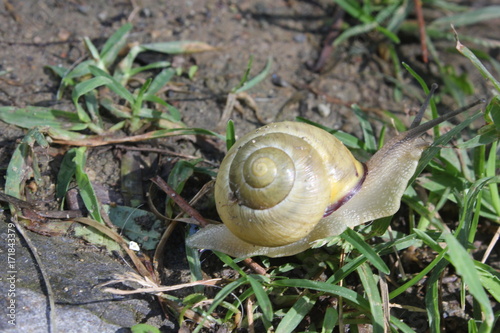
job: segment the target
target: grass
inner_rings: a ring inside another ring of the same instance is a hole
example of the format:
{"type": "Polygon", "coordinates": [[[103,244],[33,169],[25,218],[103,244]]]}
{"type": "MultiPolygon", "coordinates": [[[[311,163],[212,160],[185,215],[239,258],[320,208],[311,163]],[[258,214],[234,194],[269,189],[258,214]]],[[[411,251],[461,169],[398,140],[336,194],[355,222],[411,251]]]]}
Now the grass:
{"type": "MultiPolygon", "coordinates": [[[[374,332],[394,331],[413,332],[417,330],[397,308],[413,313],[424,313],[429,332],[440,332],[443,326],[442,277],[446,272],[459,278],[460,307],[466,310],[468,332],[492,332],[499,315],[500,275],[495,268],[472,256],[480,224],[491,224],[498,231],[500,211],[498,142],[500,137],[500,84],[481,62],[487,61],[495,68],[500,68],[489,55],[472,51],[457,41],[457,51],[464,55],[494,87],[497,95],[488,102],[484,114],[473,115],[444,135],[439,127],[435,127],[435,142],[422,157],[415,178],[402,199],[407,209],[398,217],[410,223],[407,229],[389,228],[391,217],[345,232],[340,236],[318,242],[317,247],[287,260],[257,258],[267,274],[257,274],[241,266],[242,261],[217,252],[211,260],[232,270],[232,276],[224,278],[217,286],[197,285],[192,293],[182,299],[167,291],[163,296],[171,310],[177,313],[180,326],[187,317],[195,322],[194,331],[212,330],[222,325],[230,329],[242,327],[257,331],[292,332],[323,332],[344,331],[348,325],[354,332],[360,324],[370,324],[374,332]],[[396,272],[394,262],[404,262],[397,257],[411,253],[413,247],[433,253],[427,261],[419,260],[419,271],[396,272]],[[487,124],[467,141],[458,139],[454,149],[446,148],[451,139],[481,116],[487,124]],[[403,303],[400,296],[413,297],[414,289],[424,287],[424,303],[420,307],[403,303]],[[450,224],[439,211],[448,205],[457,209],[456,224],[450,224]],[[425,189],[426,196],[419,195],[425,189]]],[[[102,207],[85,171],[88,147],[120,142],[115,134],[121,131],[127,134],[126,142],[184,134],[212,135],[224,140],[229,148],[235,141],[234,125],[229,121],[225,136],[203,129],[190,129],[183,124],[180,112],[157,95],[175,75],[183,74],[164,61],[138,67],[134,61],[140,52],[184,53],[212,49],[207,45],[195,41],[135,45],[123,56],[119,55],[133,26],[125,25],[109,38],[100,50],[88,39],[84,39],[90,58],[70,68],[48,67],[62,79],[58,97],[72,100],[74,112],[37,107],[22,108],[0,107],[0,120],[29,129],[12,155],[6,178],[5,193],[22,199],[24,181],[31,177],[42,184],[35,146],[47,147],[53,143],[84,146],[68,149],[60,167],[56,191],[63,208],[65,192],[76,183],[90,217],[74,220],[95,228],[77,228],[76,233],[91,242],[127,252],[141,275],[160,286],[160,282],[127,247],[129,239],[139,242],[145,236],[133,226],[132,218],[147,216],[156,227],[162,223],[148,212],[131,206],[119,207],[102,207]],[[124,237],[115,232],[115,226],[104,226],[106,214],[115,225],[123,226],[124,237]],[[134,90],[127,84],[134,76],[143,78],[141,86],[134,90]],[[103,88],[109,89],[113,95],[101,98],[103,88]]],[[[429,91],[426,82],[409,66],[400,62],[396,50],[401,32],[417,34],[417,26],[408,18],[410,1],[387,1],[381,6],[369,1],[362,2],[336,1],[355,21],[349,20],[335,45],[373,30],[390,40],[389,51],[397,74],[407,69],[420,84],[424,92],[429,91]]],[[[450,21],[457,26],[475,23],[480,19],[500,16],[497,5],[475,11],[443,1],[427,1],[428,6],[455,13],[447,19],[437,19],[427,25],[428,43],[445,86],[441,93],[453,96],[460,106],[465,102],[463,96],[471,93],[467,77],[459,76],[441,61],[432,43],[436,38],[457,38],[446,30],[450,21]]],[[[328,130],[352,149],[368,154],[373,153],[384,141],[385,128],[377,134],[363,112],[353,106],[364,136],[363,140],[346,133],[328,130]]],[[[201,165],[199,160],[177,162],[169,178],[169,184],[180,194],[193,175],[205,174],[213,178],[215,170],[201,165]]],[[[186,255],[194,281],[201,280],[206,269],[198,251],[187,248],[186,255]]],[[[250,61],[241,81],[228,95],[239,93],[254,86],[269,72],[271,63],[253,79],[249,79],[250,61]]],[[[162,234],[151,232],[140,248],[161,251],[162,234]]],[[[396,79],[396,95],[411,92],[406,85],[396,79]]],[[[464,40],[482,45],[492,42],[472,36],[462,36],[464,40]]],[[[168,200],[166,214],[170,218],[175,216],[176,206],[168,200]]],[[[11,214],[18,214],[23,223],[27,223],[15,205],[11,205],[11,214]]],[[[144,332],[152,327],[137,325],[134,332],[144,332]]],[[[197,68],[189,68],[187,75],[192,78],[197,68]]],[[[435,117],[438,108],[433,104],[431,113],[435,117]]],[[[122,168],[131,167],[124,162],[122,168]]]]}

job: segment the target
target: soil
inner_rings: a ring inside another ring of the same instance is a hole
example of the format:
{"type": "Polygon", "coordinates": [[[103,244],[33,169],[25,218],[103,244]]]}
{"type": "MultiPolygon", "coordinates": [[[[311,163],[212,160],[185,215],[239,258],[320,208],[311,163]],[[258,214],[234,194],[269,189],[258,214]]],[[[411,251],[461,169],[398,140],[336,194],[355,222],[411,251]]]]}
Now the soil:
{"type": "MultiPolygon", "coordinates": [[[[0,72],[7,72],[0,76],[0,105],[20,107],[35,105],[71,110],[70,102],[55,100],[60,81],[44,66],[71,66],[87,54],[81,41],[88,36],[98,47],[127,21],[134,25],[128,41],[141,43],[194,40],[204,42],[215,47],[215,51],[169,57],[147,52],[137,59],[142,64],[166,59],[186,69],[193,64],[199,68],[193,80],[181,75],[173,79],[176,87],[162,96],[180,110],[183,122],[188,126],[223,132],[218,126],[227,95],[240,81],[249,60],[253,55],[252,77],[260,72],[270,57],[273,61],[272,75],[248,92],[257,106],[257,112],[243,102],[240,111],[232,114],[237,133],[241,135],[265,122],[294,119],[298,116],[362,137],[360,126],[349,105],[354,102],[365,109],[375,125],[380,128],[382,110],[391,111],[408,125],[422,98],[421,90],[409,75],[404,74],[403,82],[414,89],[408,90],[396,103],[394,86],[388,78],[394,76],[393,69],[384,55],[385,40],[380,34],[371,33],[355,38],[334,50],[319,74],[311,70],[320,55],[324,38],[328,34],[335,9],[332,1],[261,1],[199,0],[162,2],[149,0],[130,1],[41,0],[37,1],[3,0],[0,11],[0,72]]],[[[98,318],[95,323],[101,332],[114,332],[137,323],[149,323],[167,332],[180,330],[175,317],[165,318],[153,297],[140,296],[117,298],[96,290],[95,285],[108,279],[114,274],[131,270],[123,259],[70,235],[48,237],[27,231],[48,270],[60,312],[69,318],[66,310],[88,311],[75,315],[73,322],[60,320],[57,324],[68,332],[83,332],[91,330],[80,324],[82,318],[98,318]]],[[[120,160],[128,148],[108,146],[88,150],[87,170],[104,203],[124,203],[121,189],[120,160]]],[[[218,140],[182,137],[158,140],[139,145],[143,148],[167,148],[181,154],[198,156],[217,166],[224,154],[224,142],[218,140]]],[[[20,304],[36,300],[41,312],[47,311],[39,296],[46,291],[40,284],[40,273],[20,237],[17,255],[19,277],[17,287],[20,304]]],[[[165,256],[164,283],[168,285],[190,281],[189,271],[184,255],[182,231],[177,230],[165,256]]],[[[40,151],[44,184],[38,184],[36,200],[54,206],[54,188],[55,178],[65,147],[54,147],[49,151],[40,151]]],[[[439,80],[434,67],[422,64],[418,39],[409,35],[398,50],[400,58],[422,74],[428,83],[439,80]]],[[[141,159],[144,192],[152,175],[159,174],[165,178],[178,158],[154,153],[141,153],[133,155],[141,159]]],[[[0,121],[0,173],[3,177],[14,148],[26,131],[0,121]]],[[[10,327],[1,317],[0,329],[10,332],[30,331],[45,332],[47,316],[36,317],[37,326],[23,316],[25,309],[19,308],[18,327],[10,327]]],[[[446,62],[454,65],[459,73],[475,73],[470,64],[457,54],[446,53],[446,62]]],[[[499,20],[472,27],[481,37],[498,38],[499,20]]],[[[476,86],[476,97],[488,95],[486,82],[476,74],[470,74],[476,86]]],[[[417,331],[425,331],[426,316],[418,316],[408,321],[417,331]]],[[[9,216],[4,210],[0,227],[2,238],[8,233],[9,216]]],[[[208,179],[202,178],[182,195],[189,197],[208,179]]],[[[439,107],[443,111],[457,107],[454,101],[444,99],[439,107]]],[[[438,46],[441,51],[454,47],[454,41],[441,41],[438,46]]],[[[2,295],[6,294],[7,285],[0,283],[2,295]]],[[[0,262],[6,268],[5,256],[1,255],[0,262]]],[[[5,244],[0,248],[4,253],[8,250],[5,244]]],[[[424,14],[433,17],[430,9],[424,14]]]]}

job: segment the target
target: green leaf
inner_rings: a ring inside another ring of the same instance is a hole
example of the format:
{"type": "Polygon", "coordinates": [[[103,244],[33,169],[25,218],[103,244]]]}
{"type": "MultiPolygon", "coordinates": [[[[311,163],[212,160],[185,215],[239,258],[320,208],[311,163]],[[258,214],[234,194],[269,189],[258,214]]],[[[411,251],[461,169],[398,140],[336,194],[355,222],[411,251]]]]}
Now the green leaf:
{"type": "Polygon", "coordinates": [[[439,291],[441,286],[440,281],[442,273],[448,264],[448,262],[444,260],[440,260],[437,264],[427,281],[427,286],[425,296],[425,305],[427,312],[429,323],[429,328],[431,333],[441,333],[441,323],[440,304],[439,291]]]}
{"type": "Polygon", "coordinates": [[[126,23],[115,32],[106,42],[103,46],[100,55],[102,62],[106,68],[113,64],[117,57],[119,53],[123,48],[126,44],[128,34],[133,27],[132,23],[126,23]]]}
{"type": "Polygon", "coordinates": [[[385,263],[361,237],[356,232],[349,228],[348,228],[342,233],[341,237],[351,244],[362,254],[379,270],[385,274],[390,274],[390,270],[385,263]]]}
{"type": "Polygon", "coordinates": [[[28,129],[39,126],[46,126],[54,128],[59,128],[69,130],[82,130],[87,128],[87,124],[81,122],[77,114],[76,113],[42,107],[29,106],[25,108],[18,109],[10,106],[3,107],[0,107],[0,120],[4,121],[4,122],[28,129]]]}
{"type": "MultiPolygon", "coordinates": [[[[500,83],[487,69],[472,51],[458,41],[458,36],[456,36],[457,41],[456,48],[459,52],[471,61],[473,65],[477,68],[482,75],[492,83],[496,90],[500,93],[500,83]]],[[[500,6],[497,7],[500,8],[500,6]]]]}
{"type": "Polygon", "coordinates": [[[102,205],[105,211],[114,225],[120,228],[127,238],[140,244],[141,250],[155,250],[161,236],[162,223],[153,213],[143,210],[126,206],[122,206],[116,205],[112,206],[108,205],[102,205]]]}
{"type": "Polygon", "coordinates": [[[226,127],[226,147],[228,151],[232,146],[233,146],[236,141],[235,134],[234,122],[231,120],[229,120],[226,127]]]}
{"type": "Polygon", "coordinates": [[[250,59],[247,69],[247,71],[244,76],[239,86],[234,89],[234,93],[240,93],[249,89],[253,87],[259,83],[266,78],[270,71],[272,67],[272,59],[273,58],[269,57],[265,66],[263,70],[257,75],[253,78],[249,80],[247,79],[249,70],[252,63],[250,59]]]}
{"type": "Polygon", "coordinates": [[[175,74],[175,70],[171,68],[169,68],[162,70],[158,75],[157,74],[149,87],[149,89],[145,92],[145,96],[154,95],[169,82],[174,75],[175,74]]]}
{"type": "MultiPolygon", "coordinates": [[[[248,281],[245,275],[237,280],[230,283],[221,289],[214,298],[210,307],[207,311],[207,313],[211,313],[223,302],[225,298],[229,296],[235,289],[248,282],[248,281]]],[[[199,324],[193,332],[193,333],[197,333],[203,328],[203,324],[207,318],[203,316],[203,318],[199,324]]]]}
{"type": "MultiPolygon", "coordinates": [[[[201,266],[200,258],[200,254],[199,250],[190,247],[186,245],[185,248],[186,253],[186,257],[189,267],[191,275],[191,281],[199,281],[203,279],[203,272],[201,266]]],[[[195,292],[203,293],[204,287],[202,286],[195,286],[194,288],[195,292]]],[[[190,226],[186,227],[186,239],[189,234],[190,226]]]]}
{"type": "Polygon", "coordinates": [[[484,319],[479,328],[479,332],[489,332],[493,329],[494,315],[492,307],[487,295],[480,281],[481,281],[478,274],[473,261],[468,253],[452,234],[445,232],[444,237],[448,246],[448,254],[452,264],[453,264],[457,271],[461,276],[469,291],[479,303],[484,319]]]}
{"type": "Polygon", "coordinates": [[[77,148],[73,148],[75,152],[75,156],[73,160],[75,165],[75,171],[76,181],[78,185],[80,191],[80,195],[91,217],[95,220],[101,223],[104,223],[101,216],[100,211],[100,206],[95,192],[93,188],[89,178],[85,171],[86,159],[85,152],[86,154],[86,147],[81,147],[77,148]]]}
{"type": "Polygon", "coordinates": [[[261,309],[264,317],[268,322],[272,322],[274,311],[273,313],[272,305],[266,292],[261,284],[255,279],[250,275],[246,277],[254,292],[259,306],[261,309]]]}
{"type": "MultiPolygon", "coordinates": [[[[136,75],[144,71],[150,70],[152,69],[170,67],[171,63],[167,61],[160,61],[158,62],[150,63],[150,64],[143,66],[139,67],[135,67],[129,70],[128,75],[127,77],[131,77],[136,75]]],[[[114,74],[115,79],[119,80],[118,79],[118,77],[114,74]]]]}
{"type": "Polygon", "coordinates": [[[317,299],[308,295],[299,295],[297,300],[287,313],[281,320],[275,331],[277,333],[289,333],[296,332],[296,328],[301,322],[309,313],[315,304],[317,299]]]}
{"type": "Polygon", "coordinates": [[[57,176],[56,193],[56,198],[58,198],[61,203],[61,207],[63,207],[66,194],[69,188],[70,184],[74,177],[76,172],[76,166],[74,160],[76,153],[75,149],[71,149],[66,152],[61,163],[59,171],[57,176]]]}
{"type": "Polygon", "coordinates": [[[100,78],[104,80],[107,79],[105,84],[114,92],[120,97],[126,99],[130,104],[134,104],[135,98],[125,87],[114,78],[99,68],[95,66],[89,66],[90,71],[96,78],[100,78]]]}
{"type": "Polygon", "coordinates": [[[500,273],[490,266],[477,261],[474,261],[479,278],[483,286],[493,297],[498,302],[496,303],[500,303],[500,273]]]}
{"type": "Polygon", "coordinates": [[[137,324],[131,327],[130,328],[131,332],[134,333],[160,333],[161,331],[157,328],[151,325],[147,324],[137,324]]]}
{"type": "Polygon", "coordinates": [[[439,255],[429,264],[420,272],[411,279],[401,286],[394,290],[389,294],[389,299],[392,299],[405,292],[410,288],[415,285],[421,282],[429,273],[444,257],[446,253],[445,251],[441,251],[439,255]]]}
{"type": "Polygon", "coordinates": [[[214,48],[207,44],[203,42],[197,41],[192,41],[187,40],[183,41],[175,41],[143,44],[139,46],[144,50],[170,54],[193,53],[205,51],[210,51],[214,49],[214,48]]]}
{"type": "Polygon", "coordinates": [[[72,99],[74,104],[77,108],[78,116],[81,122],[85,123],[89,123],[91,120],[88,114],[79,106],[78,99],[82,96],[90,92],[98,87],[111,83],[111,81],[105,77],[97,77],[84,81],[76,85],[73,90],[72,95],[72,99]]]}
{"type": "Polygon", "coordinates": [[[365,144],[364,149],[370,152],[375,152],[377,149],[377,145],[374,132],[370,122],[366,113],[361,110],[357,105],[353,104],[351,107],[360,123],[363,133],[364,142],[365,144]]]}
{"type": "Polygon", "coordinates": [[[331,333],[335,327],[338,320],[338,314],[337,310],[333,307],[327,307],[323,320],[321,333],[331,333]]]}
{"type": "Polygon", "coordinates": [[[461,131],[472,123],[482,115],[480,113],[476,113],[465,120],[461,123],[455,126],[449,131],[445,134],[436,139],[429,148],[424,151],[418,165],[414,175],[410,180],[408,184],[412,184],[415,179],[420,175],[423,170],[439,151],[441,147],[445,146],[451,139],[461,131]]]}
{"type": "MultiPolygon", "coordinates": [[[[24,187],[25,181],[34,175],[36,180],[40,184],[42,184],[41,176],[38,167],[37,161],[33,149],[35,142],[45,148],[49,147],[48,143],[40,132],[36,128],[30,130],[21,141],[12,154],[7,169],[6,174],[5,187],[4,189],[5,193],[16,198],[21,198],[24,187]]],[[[16,212],[14,205],[10,205],[11,212],[16,212]]]]}
{"type": "Polygon", "coordinates": [[[101,65],[101,59],[99,53],[97,49],[90,39],[88,37],[84,37],[84,41],[85,45],[90,53],[93,60],[99,65],[101,65]]]}
{"type": "Polygon", "coordinates": [[[467,25],[471,25],[480,22],[484,22],[491,19],[500,18],[500,6],[487,6],[477,9],[471,9],[466,12],[448,16],[441,17],[435,20],[428,25],[429,29],[444,28],[448,29],[451,23],[456,27],[467,25]]]}
{"type": "Polygon", "coordinates": [[[370,311],[372,319],[372,325],[374,333],[380,333],[384,332],[384,326],[385,328],[384,319],[385,317],[383,309],[382,299],[375,279],[373,274],[368,265],[365,263],[358,267],[357,271],[370,303],[370,311]]]}
{"type": "Polygon", "coordinates": [[[347,288],[342,287],[325,282],[315,281],[300,279],[287,279],[283,280],[277,280],[272,282],[271,285],[274,286],[289,287],[302,288],[316,290],[328,293],[342,297],[360,309],[366,311],[370,311],[370,307],[368,301],[361,296],[357,293],[347,288]]]}

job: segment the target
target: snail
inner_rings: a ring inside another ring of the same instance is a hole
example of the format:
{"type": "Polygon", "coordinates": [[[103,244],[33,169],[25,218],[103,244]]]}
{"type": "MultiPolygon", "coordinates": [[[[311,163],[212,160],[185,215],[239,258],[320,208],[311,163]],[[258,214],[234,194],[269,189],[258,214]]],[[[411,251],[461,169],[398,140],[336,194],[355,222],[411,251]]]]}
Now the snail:
{"type": "Polygon", "coordinates": [[[423,133],[440,123],[466,110],[465,108],[450,112],[418,126],[425,108],[424,106],[409,130],[392,138],[365,164],[357,161],[346,147],[330,133],[309,124],[294,122],[273,123],[248,133],[238,140],[228,152],[221,164],[215,186],[216,208],[224,224],[213,224],[201,229],[186,240],[189,247],[215,250],[237,257],[248,257],[258,255],[273,257],[289,256],[303,251],[311,247],[311,243],[319,239],[341,234],[346,228],[353,227],[375,219],[393,215],[398,211],[403,194],[423,152],[430,144],[422,138],[423,133]]]}

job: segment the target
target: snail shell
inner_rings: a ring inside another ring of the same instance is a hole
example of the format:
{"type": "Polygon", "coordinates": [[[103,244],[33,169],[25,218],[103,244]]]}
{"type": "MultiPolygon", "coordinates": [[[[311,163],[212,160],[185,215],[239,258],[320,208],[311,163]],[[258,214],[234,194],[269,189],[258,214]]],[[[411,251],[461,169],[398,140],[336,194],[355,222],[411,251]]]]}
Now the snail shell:
{"type": "Polygon", "coordinates": [[[321,219],[353,195],[360,187],[365,175],[364,166],[354,158],[348,149],[335,137],[318,128],[302,123],[284,122],[269,125],[245,135],[231,148],[221,165],[215,185],[215,198],[218,212],[226,227],[239,238],[251,244],[272,247],[285,245],[295,242],[309,234],[321,219]]]}
{"type": "Polygon", "coordinates": [[[222,163],[216,182],[215,191],[217,209],[224,224],[209,225],[187,239],[187,246],[220,251],[235,257],[248,257],[256,255],[275,257],[291,255],[304,251],[316,240],[341,234],[346,228],[357,226],[368,221],[392,215],[399,209],[401,198],[416,169],[422,153],[430,144],[421,137],[427,130],[479,103],[479,101],[465,108],[454,111],[420,125],[400,134],[388,141],[364,166],[356,160],[343,144],[327,132],[307,124],[288,122],[271,124],[247,134],[235,143],[222,163]]]}

